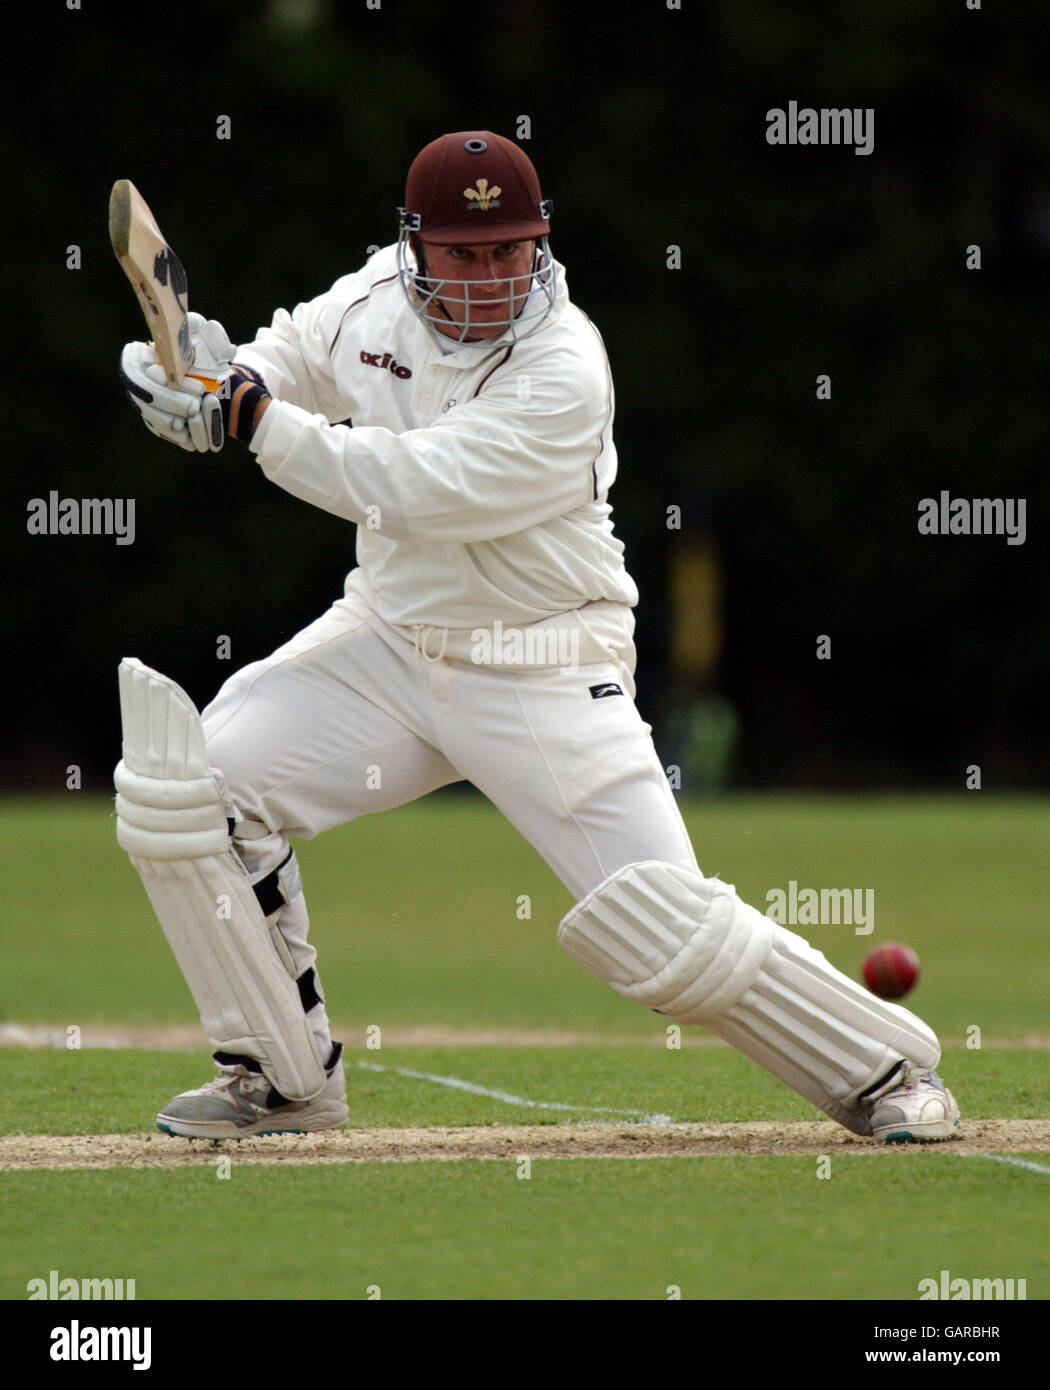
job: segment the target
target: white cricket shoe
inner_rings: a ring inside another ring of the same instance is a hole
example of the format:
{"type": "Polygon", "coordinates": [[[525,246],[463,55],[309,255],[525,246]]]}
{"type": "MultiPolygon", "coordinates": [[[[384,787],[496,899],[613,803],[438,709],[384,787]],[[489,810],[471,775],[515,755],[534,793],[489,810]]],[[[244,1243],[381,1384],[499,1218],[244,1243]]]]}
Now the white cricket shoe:
{"type": "Polygon", "coordinates": [[[344,1126],[348,1120],[341,1044],[335,1044],[326,1069],[327,1081],[321,1093],[310,1101],[290,1103],[274,1091],[269,1081],[252,1065],[217,1054],[220,1076],[200,1088],[177,1095],[157,1116],[157,1128],[169,1134],[191,1138],[232,1139],[275,1134],[294,1134],[344,1126]]]}
{"type": "Polygon", "coordinates": [[[922,1069],[905,1061],[887,1080],[863,1098],[871,1107],[872,1136],[877,1140],[886,1143],[913,1142],[933,1142],[951,1138],[959,1121],[959,1110],[954,1098],[935,1071],[922,1069]]]}

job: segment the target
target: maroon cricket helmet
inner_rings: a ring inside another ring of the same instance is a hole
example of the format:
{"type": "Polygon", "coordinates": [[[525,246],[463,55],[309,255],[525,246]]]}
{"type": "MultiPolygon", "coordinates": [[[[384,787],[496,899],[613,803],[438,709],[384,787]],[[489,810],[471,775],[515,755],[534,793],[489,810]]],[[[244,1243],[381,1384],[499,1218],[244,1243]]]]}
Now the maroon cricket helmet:
{"type": "Polygon", "coordinates": [[[549,235],[550,201],[542,198],[537,172],[528,156],[512,141],[488,131],[463,131],[444,135],[425,146],[412,163],[406,180],[405,207],[398,210],[402,229],[418,237],[424,243],[440,245],[484,245],[540,239],[549,235]]]}

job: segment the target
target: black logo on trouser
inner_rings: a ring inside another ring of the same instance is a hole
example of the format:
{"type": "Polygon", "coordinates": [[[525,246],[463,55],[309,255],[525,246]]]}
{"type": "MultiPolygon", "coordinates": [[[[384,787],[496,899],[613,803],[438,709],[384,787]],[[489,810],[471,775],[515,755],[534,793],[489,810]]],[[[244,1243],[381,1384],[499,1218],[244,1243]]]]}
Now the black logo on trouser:
{"type": "Polygon", "coordinates": [[[589,687],[591,697],[595,700],[612,696],[623,696],[623,691],[619,684],[608,682],[595,685],[589,687]]]}

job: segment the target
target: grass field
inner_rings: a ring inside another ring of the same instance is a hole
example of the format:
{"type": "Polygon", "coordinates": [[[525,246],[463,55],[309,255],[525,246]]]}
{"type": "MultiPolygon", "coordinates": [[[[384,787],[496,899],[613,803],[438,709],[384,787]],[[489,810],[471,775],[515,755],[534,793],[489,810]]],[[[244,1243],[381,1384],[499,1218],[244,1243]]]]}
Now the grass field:
{"type": "Polygon", "coordinates": [[[875,943],[904,940],[923,958],[924,976],[908,1002],[945,1041],[942,1070],[964,1110],[959,1142],[888,1150],[854,1139],[738,1054],[693,1029],[670,1047],[665,1020],[630,1005],[578,968],[553,940],[570,899],[532,850],[479,798],[445,794],[299,846],[329,1010],[346,1047],[351,1127],[337,1135],[217,1144],[172,1140],[151,1128],[159,1104],[212,1074],[194,1008],[135,875],[115,843],[111,803],[82,796],[0,803],[11,885],[2,935],[0,1139],[0,1299],[22,1300],[33,1277],[135,1278],[138,1299],[917,1299],[919,1280],[940,1275],[1025,1280],[1029,1300],[1050,1293],[1050,1085],[1047,1078],[1046,913],[1050,802],[980,793],[966,798],[737,797],[683,806],[701,864],[764,910],[770,889],[848,887],[874,891],[874,931],[859,935],[850,924],[798,928],[850,975],[875,943]]]}

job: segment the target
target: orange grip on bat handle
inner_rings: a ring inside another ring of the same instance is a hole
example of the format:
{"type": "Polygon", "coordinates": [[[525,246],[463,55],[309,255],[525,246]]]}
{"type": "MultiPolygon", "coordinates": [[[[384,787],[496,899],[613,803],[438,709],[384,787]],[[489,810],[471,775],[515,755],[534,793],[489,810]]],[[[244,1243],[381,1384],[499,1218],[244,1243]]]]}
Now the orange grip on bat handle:
{"type": "Polygon", "coordinates": [[[213,393],[218,393],[221,385],[221,380],[208,377],[192,372],[187,372],[186,375],[194,378],[200,381],[206,386],[207,390],[213,393]]]}

